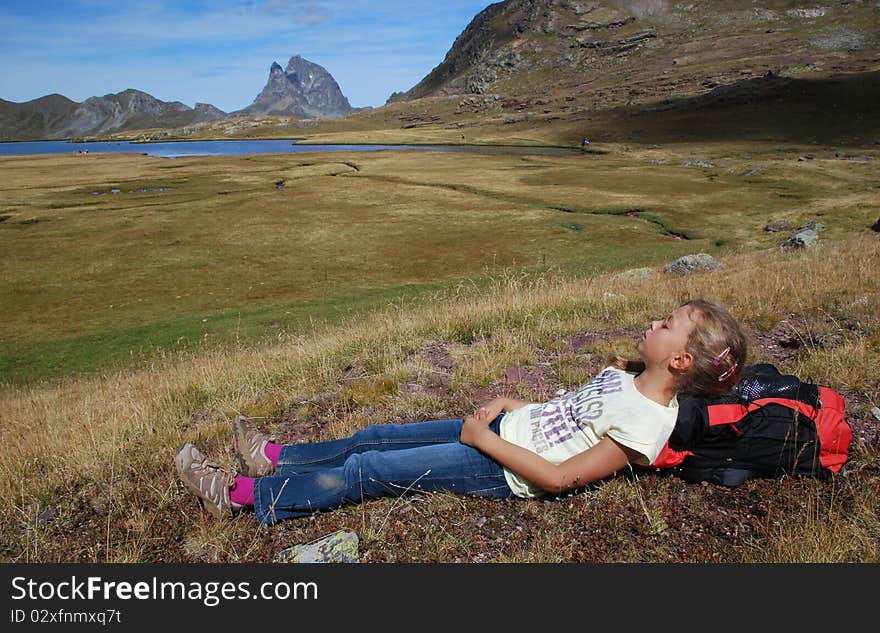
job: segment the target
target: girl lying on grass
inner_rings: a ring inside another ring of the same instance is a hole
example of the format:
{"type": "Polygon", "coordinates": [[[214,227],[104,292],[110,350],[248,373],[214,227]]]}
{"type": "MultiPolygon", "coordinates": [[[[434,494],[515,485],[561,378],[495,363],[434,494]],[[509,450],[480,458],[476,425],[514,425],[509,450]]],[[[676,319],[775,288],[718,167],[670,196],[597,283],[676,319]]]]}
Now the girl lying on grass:
{"type": "Polygon", "coordinates": [[[283,446],[249,426],[246,418],[238,416],[234,422],[233,447],[242,468],[238,475],[210,462],[194,445],[184,444],[174,459],[182,481],[212,515],[222,517],[252,509],[262,525],[371,498],[423,491],[442,491],[496,498],[559,495],[609,476],[630,464],[649,465],[662,449],[677,422],[677,393],[725,393],[735,384],[746,361],[747,340],[725,307],[697,299],[682,305],[662,320],[654,320],[636,344],[641,361],[625,361],[608,367],[579,389],[540,404],[504,398],[493,399],[466,418],[399,424],[370,425],[345,439],[283,446]]]}

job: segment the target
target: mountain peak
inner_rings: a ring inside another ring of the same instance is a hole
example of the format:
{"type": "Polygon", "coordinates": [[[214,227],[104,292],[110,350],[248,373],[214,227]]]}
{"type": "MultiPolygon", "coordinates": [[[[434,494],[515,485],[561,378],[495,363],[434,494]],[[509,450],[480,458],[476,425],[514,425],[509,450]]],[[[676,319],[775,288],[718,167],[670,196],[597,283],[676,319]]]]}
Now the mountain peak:
{"type": "Polygon", "coordinates": [[[341,91],[337,83],[325,68],[298,55],[295,55],[288,60],[287,68],[283,70],[279,64],[273,63],[270,69],[270,74],[265,87],[250,106],[233,114],[242,116],[265,115],[290,116],[300,118],[337,118],[351,113],[353,109],[341,91]]]}

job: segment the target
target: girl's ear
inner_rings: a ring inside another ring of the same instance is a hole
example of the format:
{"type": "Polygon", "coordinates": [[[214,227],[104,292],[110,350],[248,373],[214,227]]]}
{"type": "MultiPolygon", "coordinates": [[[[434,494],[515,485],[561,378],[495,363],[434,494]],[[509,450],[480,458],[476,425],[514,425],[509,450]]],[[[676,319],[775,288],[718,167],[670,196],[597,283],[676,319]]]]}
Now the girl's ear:
{"type": "Polygon", "coordinates": [[[673,356],[670,363],[673,368],[679,371],[684,371],[689,369],[693,364],[694,360],[693,355],[686,351],[681,351],[673,356]]]}

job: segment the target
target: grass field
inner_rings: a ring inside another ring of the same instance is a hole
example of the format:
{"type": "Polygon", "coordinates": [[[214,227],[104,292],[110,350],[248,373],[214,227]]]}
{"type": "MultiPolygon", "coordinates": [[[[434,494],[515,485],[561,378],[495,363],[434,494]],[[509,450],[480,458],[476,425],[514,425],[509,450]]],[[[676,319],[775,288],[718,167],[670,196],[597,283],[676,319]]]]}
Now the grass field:
{"type": "Polygon", "coordinates": [[[798,163],[796,153],[759,148],[703,145],[640,149],[609,145],[609,153],[561,156],[420,152],[323,153],[287,155],[161,159],[137,155],[76,155],[1,159],[0,291],[6,322],[0,337],[0,380],[20,383],[142,363],[161,354],[208,345],[267,339],[307,329],[316,321],[332,321],[395,301],[412,301],[460,284],[481,284],[486,275],[511,268],[532,275],[550,270],[578,275],[664,263],[689,252],[721,253],[770,247],[782,240],[762,229],[770,219],[793,223],[828,219],[829,237],[847,236],[868,226],[877,204],[875,163],[822,156],[798,163]]]}
{"type": "Polygon", "coordinates": [[[880,560],[880,427],[869,411],[880,403],[880,325],[876,273],[880,251],[872,225],[880,207],[876,150],[725,143],[655,147],[603,146],[608,153],[572,156],[383,152],[163,159],[134,155],[7,158],[0,160],[0,297],[3,301],[0,485],[12,493],[3,504],[0,556],[9,561],[270,561],[281,549],[345,527],[360,534],[362,561],[872,561],[880,560]],[[753,481],[735,490],[698,486],[656,474],[616,477],[561,499],[503,503],[438,494],[379,500],[258,531],[252,514],[217,524],[201,513],[172,470],[173,449],[188,440],[222,460],[231,461],[229,421],[242,412],[284,441],[337,438],[371,422],[460,417],[493,395],[546,399],[593,376],[611,354],[633,355],[636,332],[683,301],[700,296],[723,302],[743,324],[752,345],[749,361],[774,361],[780,368],[834,387],[845,395],[855,438],[849,476],[829,482],[785,480],[753,481]],[[768,221],[787,221],[792,228],[815,219],[827,227],[815,249],[788,252],[777,248],[790,232],[765,232],[768,221]],[[713,253],[726,268],[685,277],[666,275],[661,268],[682,254],[713,253]],[[648,281],[617,273],[641,266],[658,272],[648,281]],[[527,377],[513,383],[505,371],[514,366],[527,377]]]}

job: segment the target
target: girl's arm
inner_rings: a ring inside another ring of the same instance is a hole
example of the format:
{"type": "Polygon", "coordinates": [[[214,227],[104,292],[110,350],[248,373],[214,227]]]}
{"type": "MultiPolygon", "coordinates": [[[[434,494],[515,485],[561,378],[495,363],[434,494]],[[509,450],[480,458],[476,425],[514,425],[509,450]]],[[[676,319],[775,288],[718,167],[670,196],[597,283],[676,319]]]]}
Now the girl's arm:
{"type": "Polygon", "coordinates": [[[537,403],[509,398],[504,398],[505,402],[502,411],[506,412],[510,412],[527,405],[532,404],[537,404],[537,403]]]}
{"type": "Polygon", "coordinates": [[[461,441],[480,450],[514,472],[551,494],[557,495],[604,478],[616,472],[638,457],[638,453],[605,436],[598,444],[558,465],[552,463],[534,452],[504,440],[488,428],[489,420],[484,414],[467,417],[461,433],[461,441]]]}
{"type": "Polygon", "coordinates": [[[493,420],[503,411],[509,413],[529,404],[541,404],[538,402],[530,402],[526,400],[516,400],[502,396],[489,401],[479,409],[486,409],[493,420]]]}
{"type": "Polygon", "coordinates": [[[517,400],[505,397],[499,397],[490,401],[483,405],[473,415],[477,415],[483,412],[490,417],[490,421],[495,419],[501,412],[511,412],[523,406],[534,403],[526,401],[517,400]]]}

